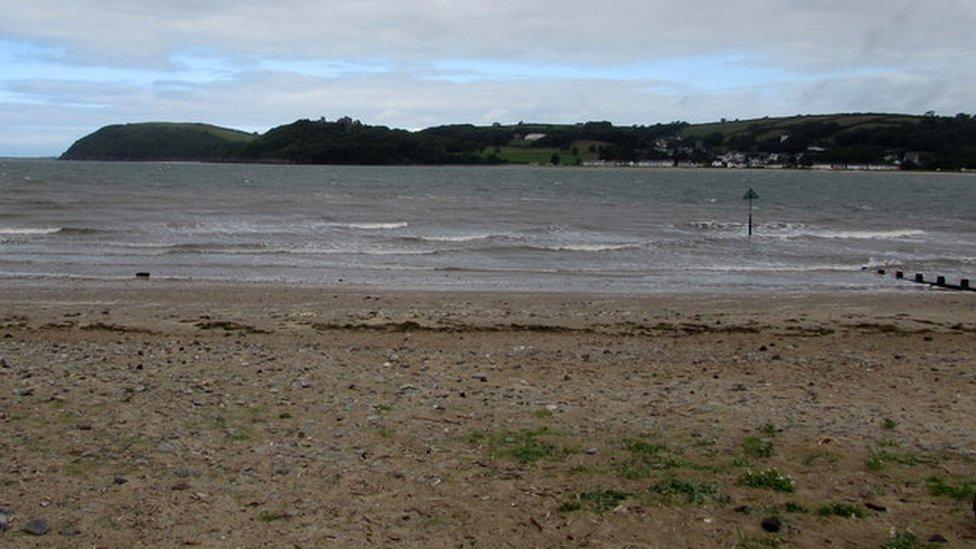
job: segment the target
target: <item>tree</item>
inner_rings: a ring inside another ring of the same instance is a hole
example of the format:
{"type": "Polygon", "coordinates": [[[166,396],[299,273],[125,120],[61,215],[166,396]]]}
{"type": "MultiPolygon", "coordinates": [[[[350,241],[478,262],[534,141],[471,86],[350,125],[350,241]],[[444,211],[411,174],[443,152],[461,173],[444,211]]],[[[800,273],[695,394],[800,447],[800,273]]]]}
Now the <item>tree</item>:
{"type": "Polygon", "coordinates": [[[549,163],[552,165],[559,165],[561,162],[561,158],[559,154],[557,153],[553,153],[550,159],[549,163]]]}

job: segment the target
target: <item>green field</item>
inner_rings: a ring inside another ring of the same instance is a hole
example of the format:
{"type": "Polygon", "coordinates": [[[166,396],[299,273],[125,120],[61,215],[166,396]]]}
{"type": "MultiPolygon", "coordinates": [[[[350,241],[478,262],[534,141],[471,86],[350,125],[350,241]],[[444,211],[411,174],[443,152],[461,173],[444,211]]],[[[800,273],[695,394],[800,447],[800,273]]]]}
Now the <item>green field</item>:
{"type": "Polygon", "coordinates": [[[681,132],[682,137],[703,137],[716,133],[720,133],[727,137],[756,129],[763,130],[756,134],[759,139],[778,136],[785,128],[809,122],[837,123],[845,131],[894,125],[906,122],[916,122],[924,118],[919,116],[891,114],[832,114],[830,115],[813,115],[728,121],[690,125],[681,132]]]}
{"type": "Polygon", "coordinates": [[[560,158],[560,165],[569,166],[577,164],[582,161],[581,155],[574,155],[570,152],[561,150],[557,148],[533,148],[518,146],[506,146],[498,148],[497,154],[494,148],[486,148],[481,151],[481,157],[486,158],[493,154],[495,154],[505,162],[515,164],[526,164],[549,165],[553,154],[558,154],[560,158]]]}

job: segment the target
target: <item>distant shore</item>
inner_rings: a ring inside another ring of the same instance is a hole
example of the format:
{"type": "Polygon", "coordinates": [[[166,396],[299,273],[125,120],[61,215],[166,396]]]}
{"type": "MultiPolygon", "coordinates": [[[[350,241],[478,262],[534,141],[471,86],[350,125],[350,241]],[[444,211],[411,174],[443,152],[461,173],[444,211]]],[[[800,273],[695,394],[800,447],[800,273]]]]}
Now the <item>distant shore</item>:
{"type": "Polygon", "coordinates": [[[659,170],[689,170],[742,172],[757,171],[765,172],[786,171],[794,171],[820,173],[882,173],[886,174],[899,173],[910,174],[914,173],[935,174],[975,174],[976,170],[963,169],[955,171],[951,170],[893,169],[876,170],[868,169],[792,167],[763,167],[759,166],[737,167],[697,166],[644,166],[624,164],[592,165],[556,165],[521,163],[513,163],[411,164],[322,164],[279,161],[253,161],[202,159],[198,160],[186,159],[154,159],[150,160],[128,159],[90,159],[78,158],[66,159],[54,157],[30,157],[20,158],[12,157],[4,160],[58,160],[64,162],[157,163],[255,165],[286,166],[327,166],[360,167],[461,167],[488,168],[523,167],[563,169],[591,169],[595,170],[616,169],[659,170]]]}

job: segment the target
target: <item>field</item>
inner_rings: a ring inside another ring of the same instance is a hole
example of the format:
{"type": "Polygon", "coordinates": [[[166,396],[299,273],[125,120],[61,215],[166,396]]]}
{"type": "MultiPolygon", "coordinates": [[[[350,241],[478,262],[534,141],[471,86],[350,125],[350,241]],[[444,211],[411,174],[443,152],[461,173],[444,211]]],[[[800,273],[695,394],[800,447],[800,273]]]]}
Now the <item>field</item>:
{"type": "Polygon", "coordinates": [[[490,154],[495,154],[504,161],[513,164],[526,164],[549,165],[554,154],[559,155],[560,161],[560,165],[569,166],[576,165],[579,157],[574,155],[567,151],[563,151],[557,148],[541,148],[522,146],[504,146],[498,148],[497,154],[494,148],[486,148],[481,153],[482,157],[487,158],[490,154]]]}
{"type": "Polygon", "coordinates": [[[923,117],[904,115],[875,114],[833,114],[829,115],[813,115],[743,120],[690,125],[681,132],[684,137],[703,137],[716,133],[721,133],[727,137],[757,128],[761,130],[758,136],[760,139],[779,135],[784,127],[810,122],[836,123],[846,131],[857,128],[869,128],[908,122],[915,122],[923,117]]]}

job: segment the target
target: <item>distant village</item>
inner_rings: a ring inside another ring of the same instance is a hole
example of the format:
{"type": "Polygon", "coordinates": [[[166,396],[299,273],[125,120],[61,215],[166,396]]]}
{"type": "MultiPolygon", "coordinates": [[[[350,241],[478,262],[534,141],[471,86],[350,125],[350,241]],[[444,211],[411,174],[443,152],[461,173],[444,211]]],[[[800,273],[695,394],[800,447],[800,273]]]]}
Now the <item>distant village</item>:
{"type": "MultiPolygon", "coordinates": [[[[654,151],[662,158],[633,161],[594,159],[581,161],[580,165],[590,167],[682,168],[768,169],[804,169],[826,171],[870,171],[877,172],[902,170],[904,164],[919,165],[922,152],[910,152],[888,155],[883,163],[832,163],[804,162],[805,153],[791,154],[763,152],[741,152],[733,150],[716,153],[710,153],[699,140],[690,141],[678,136],[657,139],[654,143],[654,151]]],[[[516,137],[527,146],[544,139],[548,135],[543,133],[532,133],[516,137]]],[[[809,146],[806,153],[823,153],[829,149],[819,146],[809,146]]],[[[780,137],[781,142],[787,141],[790,136],[785,133],[780,137]]]]}
{"type": "MultiPolygon", "coordinates": [[[[653,150],[659,158],[638,160],[598,159],[580,160],[579,165],[587,167],[682,168],[766,169],[800,169],[822,171],[862,171],[879,172],[898,171],[910,166],[918,166],[924,153],[919,150],[887,155],[882,163],[828,163],[811,161],[805,157],[827,152],[829,148],[822,146],[810,146],[803,152],[793,154],[755,151],[743,152],[732,150],[718,152],[708,149],[700,139],[687,139],[680,136],[661,137],[653,142],[653,150]]],[[[524,135],[515,135],[515,141],[525,146],[532,146],[548,137],[546,133],[529,133],[524,135]]],[[[780,137],[780,144],[790,140],[790,133],[783,133],[780,137]]],[[[590,153],[600,153],[599,147],[591,148],[590,153]]]]}

